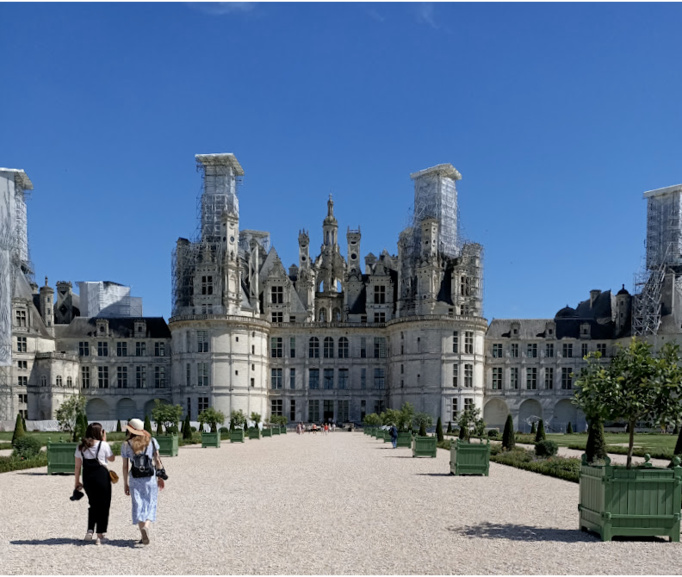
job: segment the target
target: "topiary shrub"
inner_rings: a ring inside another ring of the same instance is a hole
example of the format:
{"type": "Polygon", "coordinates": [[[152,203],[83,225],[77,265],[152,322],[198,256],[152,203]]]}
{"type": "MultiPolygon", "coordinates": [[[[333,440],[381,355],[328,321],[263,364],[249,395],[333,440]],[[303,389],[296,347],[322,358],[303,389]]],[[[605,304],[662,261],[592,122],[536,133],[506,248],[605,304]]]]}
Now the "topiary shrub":
{"type": "Polygon", "coordinates": [[[191,440],[192,436],[192,431],[190,423],[190,417],[189,413],[187,413],[183,425],[183,433],[182,435],[183,439],[187,440],[191,440]]]}
{"type": "Polygon", "coordinates": [[[436,430],[437,442],[441,442],[445,439],[443,434],[441,418],[439,416],[437,420],[436,430]]]}
{"type": "Polygon", "coordinates": [[[490,429],[487,433],[488,437],[492,439],[497,439],[499,435],[499,431],[496,429],[490,429]]]}
{"type": "Polygon", "coordinates": [[[466,439],[466,431],[465,427],[461,426],[460,426],[458,434],[458,438],[462,440],[466,439]]]}
{"type": "Polygon", "coordinates": [[[220,427],[219,429],[219,433],[224,434],[228,434],[230,431],[230,429],[226,427],[220,427]]]}
{"type": "Polygon", "coordinates": [[[15,424],[14,432],[11,443],[14,447],[16,441],[21,438],[25,436],[26,434],[23,423],[23,419],[20,413],[18,413],[15,424]]]}
{"type": "Polygon", "coordinates": [[[145,415],[144,424],[144,430],[151,434],[152,434],[152,429],[151,422],[149,418],[149,415],[145,415]]]}
{"type": "Polygon", "coordinates": [[[510,413],[505,423],[504,431],[503,432],[502,447],[507,450],[512,450],[515,446],[515,437],[513,425],[513,419],[510,413]]]}
{"type": "Polygon", "coordinates": [[[545,420],[541,419],[538,424],[537,430],[535,438],[535,442],[538,443],[542,441],[546,440],[544,421],[545,420]]]}
{"type": "Polygon", "coordinates": [[[447,434],[451,434],[453,433],[452,426],[452,422],[450,421],[449,420],[448,425],[446,432],[447,434]]]}
{"type": "Polygon", "coordinates": [[[547,440],[543,440],[535,444],[535,456],[542,458],[551,457],[556,455],[558,451],[558,445],[555,441],[547,440]]]}
{"type": "Polygon", "coordinates": [[[197,428],[193,426],[191,426],[191,429],[190,429],[192,433],[196,433],[197,432],[197,428]]]}
{"type": "Polygon", "coordinates": [[[28,435],[24,435],[24,436],[17,438],[14,443],[14,448],[12,456],[21,459],[30,459],[39,455],[41,451],[41,442],[35,437],[28,435]]]}
{"type": "Polygon", "coordinates": [[[573,430],[572,423],[569,421],[566,428],[566,434],[573,434],[573,430]]]}
{"type": "Polygon", "coordinates": [[[116,432],[118,433],[122,432],[122,428],[120,420],[117,421],[116,432]]]}
{"type": "Polygon", "coordinates": [[[536,434],[537,430],[536,429],[536,424],[537,423],[533,422],[531,427],[530,434],[536,434]]]}

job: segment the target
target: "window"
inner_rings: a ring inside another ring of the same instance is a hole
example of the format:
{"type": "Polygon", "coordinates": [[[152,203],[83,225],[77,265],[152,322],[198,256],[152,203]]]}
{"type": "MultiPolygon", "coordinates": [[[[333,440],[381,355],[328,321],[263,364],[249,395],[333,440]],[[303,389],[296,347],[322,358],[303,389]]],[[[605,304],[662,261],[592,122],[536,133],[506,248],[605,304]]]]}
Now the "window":
{"type": "Polygon", "coordinates": [[[205,275],[201,277],[201,295],[213,295],[213,277],[209,275],[205,275]]]}
{"type": "Polygon", "coordinates": [[[319,358],[319,339],[316,337],[311,337],[309,340],[309,358],[319,358]]]}
{"type": "Polygon", "coordinates": [[[573,355],[573,345],[570,343],[563,343],[562,348],[562,353],[563,357],[567,358],[571,358],[573,355]]]}
{"type": "Polygon", "coordinates": [[[98,387],[101,389],[105,388],[109,388],[109,376],[108,367],[103,367],[99,366],[98,369],[98,387]]]}
{"type": "Polygon", "coordinates": [[[366,353],[366,337],[361,337],[360,342],[360,357],[362,358],[366,358],[367,354],[366,353]]]}
{"type": "Polygon", "coordinates": [[[283,358],[283,337],[271,337],[271,358],[283,358]]]}
{"type": "Polygon", "coordinates": [[[197,330],[197,352],[209,352],[209,344],[208,331],[204,330],[197,330]]]}
{"type": "Polygon", "coordinates": [[[271,313],[271,322],[276,323],[283,323],[283,312],[278,312],[276,311],[271,313]]]}
{"type": "Polygon", "coordinates": [[[59,374],[57,377],[56,375],[55,383],[57,387],[61,387],[62,385],[62,378],[59,374]]]}
{"type": "Polygon", "coordinates": [[[117,388],[128,388],[128,376],[127,367],[117,367],[117,388]]]}
{"type": "Polygon", "coordinates": [[[381,414],[384,410],[384,401],[382,400],[375,400],[374,405],[374,412],[378,414],[381,414]]]}
{"type": "Polygon", "coordinates": [[[347,389],[349,371],[345,368],[343,368],[338,370],[338,389],[347,389]]]}
{"type": "Polygon", "coordinates": [[[272,286],[271,289],[271,304],[283,304],[283,286],[272,286]]]}
{"type": "Polygon", "coordinates": [[[465,348],[464,352],[467,354],[473,354],[474,350],[474,333],[471,331],[465,331],[465,348]]]}
{"type": "Polygon", "coordinates": [[[526,356],[529,358],[537,358],[538,354],[538,348],[537,343],[528,343],[527,346],[527,352],[526,356]]]}
{"type": "Polygon", "coordinates": [[[296,356],[296,341],[295,337],[290,337],[290,358],[295,358],[296,356]]]}
{"type": "Polygon", "coordinates": [[[545,352],[545,356],[549,358],[553,358],[554,356],[554,345],[553,343],[549,343],[547,344],[546,345],[545,352]]]}
{"type": "Polygon", "coordinates": [[[537,390],[537,367],[528,367],[526,370],[526,386],[527,390],[537,390]]]}
{"type": "Polygon", "coordinates": [[[309,369],[309,390],[319,389],[319,369],[309,369]]]}
{"type": "Polygon", "coordinates": [[[562,367],[561,386],[562,390],[568,390],[572,389],[572,377],[573,369],[566,367],[562,367]]]}
{"type": "Polygon", "coordinates": [[[516,343],[514,343],[510,345],[510,357],[514,358],[518,358],[519,356],[519,345],[516,343]]]}
{"type": "Polygon", "coordinates": [[[333,389],[334,381],[334,369],[324,369],[323,377],[324,381],[324,389],[333,389]]]}
{"type": "MultiPolygon", "coordinates": [[[[26,376],[18,376],[18,386],[27,386],[28,384],[28,377],[26,376]]],[[[61,383],[58,383],[58,386],[61,386],[61,383]]],[[[58,377],[59,379],[62,377],[58,377]]]]}
{"type": "Polygon", "coordinates": [[[291,399],[290,404],[290,406],[289,421],[292,422],[296,421],[296,404],[295,399],[291,399]]]}
{"type": "Polygon", "coordinates": [[[296,322],[296,318],[295,315],[289,315],[289,323],[294,323],[296,322]]]}
{"type": "Polygon", "coordinates": [[[209,363],[205,362],[197,363],[197,368],[198,386],[208,387],[210,383],[209,376],[209,363]]]}
{"type": "Polygon", "coordinates": [[[514,389],[515,390],[519,388],[519,371],[518,367],[512,367],[510,370],[510,389],[514,389]]]}
{"type": "Polygon", "coordinates": [[[117,342],[117,356],[120,357],[126,357],[127,355],[127,342],[117,342]]]}
{"type": "Polygon", "coordinates": [[[271,389],[283,389],[283,384],[282,382],[283,378],[283,368],[271,368],[271,389]]]}
{"type": "Polygon", "coordinates": [[[136,366],[136,388],[139,389],[146,388],[146,371],[144,366],[136,366]]]}
{"type": "Polygon", "coordinates": [[[255,378],[250,378],[250,385],[251,387],[255,387],[255,378]]]}
{"type": "Polygon", "coordinates": [[[86,341],[82,341],[77,344],[79,345],[78,346],[79,356],[89,356],[90,353],[89,348],[89,343],[86,341]]]}
{"type": "Polygon", "coordinates": [[[501,390],[503,387],[503,367],[492,367],[492,383],[491,388],[494,390],[501,390]]]}
{"type": "Polygon", "coordinates": [[[606,344],[604,343],[597,343],[596,348],[597,352],[599,352],[603,358],[604,357],[606,356],[606,344]]]}
{"type": "Polygon", "coordinates": [[[17,352],[21,353],[22,351],[23,353],[27,352],[27,337],[17,337],[17,352]]]}
{"type": "Polygon", "coordinates": [[[98,356],[103,357],[109,356],[108,355],[108,343],[105,341],[100,341],[97,343],[98,355],[98,356]]]}
{"type": "MultiPolygon", "coordinates": [[[[190,332],[189,330],[185,332],[185,351],[187,352],[191,352],[191,330],[190,332]]],[[[238,337],[236,339],[238,342],[238,337]]]]}
{"type": "Polygon", "coordinates": [[[90,367],[81,367],[81,387],[85,389],[90,387],[90,367]]]}
{"type": "Polygon", "coordinates": [[[146,342],[136,342],[136,355],[137,357],[146,356],[146,342]]]}
{"type": "Polygon", "coordinates": [[[308,403],[308,422],[315,422],[319,421],[320,408],[320,404],[318,399],[311,399],[308,403]]]}
{"type": "Polygon", "coordinates": [[[187,387],[191,386],[191,363],[186,363],[186,385],[187,387]]]}
{"type": "Polygon", "coordinates": [[[165,355],[165,343],[163,342],[155,342],[155,349],[154,356],[159,357],[164,357],[165,355]]]}
{"type": "Polygon", "coordinates": [[[15,319],[16,317],[16,326],[21,327],[26,327],[27,325],[27,314],[25,310],[18,310],[17,309],[15,319]]]}
{"type": "Polygon", "coordinates": [[[366,368],[361,368],[360,387],[362,390],[366,389],[366,368]]]}
{"type": "Polygon", "coordinates": [[[374,285],[374,304],[386,304],[386,286],[382,285],[374,285]]]}
{"type": "Polygon", "coordinates": [[[458,335],[458,331],[454,331],[453,333],[452,340],[452,352],[454,353],[458,353],[458,340],[459,342],[458,335]]]}
{"type": "Polygon", "coordinates": [[[255,345],[252,345],[251,348],[251,354],[255,354],[255,345]]]}
{"type": "Polygon", "coordinates": [[[19,370],[27,370],[28,368],[28,361],[24,361],[20,360],[16,362],[19,370]]]}
{"type": "Polygon", "coordinates": [[[588,344],[586,343],[582,343],[581,348],[581,357],[584,357],[588,355],[588,344]]]}
{"type": "Polygon", "coordinates": [[[495,358],[502,358],[503,354],[503,345],[500,343],[494,343],[492,346],[492,357],[495,358]]]}
{"type": "Polygon", "coordinates": [[[453,397],[452,402],[452,417],[451,417],[453,421],[456,421],[458,417],[458,399],[453,397]]]}
{"type": "MultiPolygon", "coordinates": [[[[161,366],[154,366],[154,384],[156,389],[165,388],[166,386],[165,367],[161,366]]],[[[201,383],[201,375],[200,377],[200,385],[201,383]]]]}
{"type": "Polygon", "coordinates": [[[198,413],[200,413],[205,410],[209,408],[209,398],[207,397],[198,397],[197,407],[198,413]]]}
{"type": "Polygon", "coordinates": [[[28,395],[26,394],[20,394],[18,395],[19,401],[19,403],[23,404],[27,404],[28,402],[28,395]]]}
{"type": "Polygon", "coordinates": [[[349,358],[349,342],[347,337],[340,337],[338,343],[338,358],[349,358]]]}
{"type": "Polygon", "coordinates": [[[279,416],[283,415],[283,399],[271,399],[271,416],[279,416]]]}
{"type": "Polygon", "coordinates": [[[471,398],[465,398],[464,401],[464,408],[465,410],[474,408],[473,407],[473,399],[471,398]]]}
{"type": "Polygon", "coordinates": [[[350,404],[348,400],[338,400],[338,406],[337,421],[342,423],[349,421],[349,404],[350,404]]]}
{"type": "Polygon", "coordinates": [[[385,372],[383,368],[374,368],[374,388],[376,389],[383,390],[385,387],[385,372]]]}
{"type": "Polygon", "coordinates": [[[66,380],[67,387],[71,387],[73,386],[73,382],[72,377],[68,376],[66,380]]]}
{"type": "Polygon", "coordinates": [[[296,387],[296,369],[294,368],[290,368],[289,379],[289,385],[290,389],[295,389],[296,387]]]}
{"type": "Polygon", "coordinates": [[[374,358],[385,358],[387,353],[386,348],[386,339],[383,337],[374,337],[374,358]]]}
{"type": "Polygon", "coordinates": [[[554,368],[550,367],[546,368],[545,369],[545,376],[544,383],[545,389],[549,390],[553,389],[554,373],[554,368]]]}
{"type": "Polygon", "coordinates": [[[44,374],[40,379],[40,385],[43,387],[47,386],[47,378],[44,374]]]}
{"type": "Polygon", "coordinates": [[[464,364],[464,387],[469,388],[473,387],[473,364],[464,364]]]}
{"type": "Polygon", "coordinates": [[[334,358],[334,340],[330,337],[325,337],[323,343],[323,358],[334,358]]]}
{"type": "Polygon", "coordinates": [[[386,316],[385,312],[375,312],[374,315],[374,322],[377,323],[385,323],[386,321],[386,316]]]}

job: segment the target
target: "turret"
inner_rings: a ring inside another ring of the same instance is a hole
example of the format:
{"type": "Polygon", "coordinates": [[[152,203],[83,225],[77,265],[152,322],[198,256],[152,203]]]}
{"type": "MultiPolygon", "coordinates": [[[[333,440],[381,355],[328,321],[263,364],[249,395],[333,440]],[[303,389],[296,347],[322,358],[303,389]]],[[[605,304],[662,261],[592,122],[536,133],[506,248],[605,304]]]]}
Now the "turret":
{"type": "Polygon", "coordinates": [[[347,234],[348,262],[349,274],[354,274],[360,272],[360,246],[361,234],[359,226],[357,230],[352,230],[348,227],[347,234]]]}
{"type": "Polygon", "coordinates": [[[40,288],[40,312],[44,322],[47,327],[53,327],[54,313],[53,309],[54,303],[54,290],[48,286],[48,278],[45,276],[45,285],[40,288]]]}

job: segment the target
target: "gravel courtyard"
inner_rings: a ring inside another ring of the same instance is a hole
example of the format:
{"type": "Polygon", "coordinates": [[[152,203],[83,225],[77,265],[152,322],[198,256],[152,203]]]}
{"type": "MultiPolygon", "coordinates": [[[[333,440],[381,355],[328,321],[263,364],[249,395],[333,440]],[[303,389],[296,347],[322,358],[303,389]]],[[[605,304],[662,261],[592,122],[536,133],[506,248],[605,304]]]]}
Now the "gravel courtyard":
{"type": "MultiPolygon", "coordinates": [[[[680,545],[657,540],[627,540],[605,543],[577,530],[578,485],[491,463],[489,478],[449,476],[449,453],[439,449],[437,458],[412,458],[409,449],[395,449],[361,433],[336,432],[329,434],[291,434],[237,444],[224,443],[221,449],[181,448],[179,457],[164,459],[170,479],[160,496],[158,519],[152,529],[149,547],[138,546],[139,531],[131,524],[129,498],[124,495],[122,482],[114,486],[108,543],[99,547],[81,542],[86,530],[87,498],[71,503],[72,476],[46,476],[46,468],[0,474],[0,574],[537,574],[679,574],[680,545]]],[[[120,472],[120,458],[112,466],[120,472]]]]}

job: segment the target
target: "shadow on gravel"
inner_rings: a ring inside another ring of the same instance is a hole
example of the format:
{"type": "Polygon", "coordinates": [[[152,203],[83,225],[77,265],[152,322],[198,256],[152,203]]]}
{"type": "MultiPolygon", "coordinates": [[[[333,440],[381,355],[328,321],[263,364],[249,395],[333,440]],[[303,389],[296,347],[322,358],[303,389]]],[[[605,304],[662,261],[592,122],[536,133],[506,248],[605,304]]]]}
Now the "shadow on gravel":
{"type": "MultiPolygon", "coordinates": [[[[95,542],[86,542],[82,539],[66,538],[51,538],[47,539],[19,540],[10,541],[10,544],[17,545],[48,545],[52,546],[63,545],[86,545],[93,546],[95,542]]],[[[126,548],[135,548],[138,543],[139,542],[135,540],[112,539],[107,541],[101,546],[103,547],[112,546],[126,548]]]]}
{"type": "Polygon", "coordinates": [[[420,476],[443,477],[447,477],[454,476],[450,473],[418,473],[415,475],[420,476]]]}
{"type": "Polygon", "coordinates": [[[572,543],[573,542],[598,542],[598,536],[578,530],[570,530],[513,524],[484,523],[476,526],[457,527],[453,526],[447,528],[449,531],[470,537],[505,539],[513,541],[551,541],[572,543]]]}
{"type": "MultiPolygon", "coordinates": [[[[47,476],[47,471],[39,472],[24,471],[20,471],[16,473],[19,475],[40,476],[47,476]]],[[[73,475],[73,473],[71,473],[67,475],[73,475]]]]}

